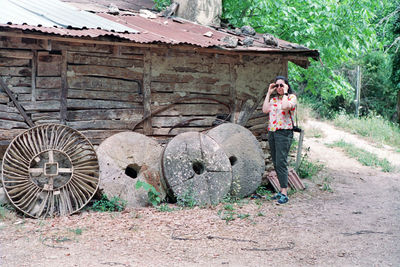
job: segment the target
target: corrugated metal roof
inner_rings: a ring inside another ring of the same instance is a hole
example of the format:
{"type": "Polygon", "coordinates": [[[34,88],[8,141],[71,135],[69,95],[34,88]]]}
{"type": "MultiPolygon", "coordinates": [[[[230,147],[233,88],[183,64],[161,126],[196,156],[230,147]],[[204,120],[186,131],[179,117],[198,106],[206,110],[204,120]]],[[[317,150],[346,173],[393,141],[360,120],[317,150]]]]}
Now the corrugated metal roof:
{"type": "MultiPolygon", "coordinates": [[[[236,51],[259,52],[287,52],[302,53],[305,57],[309,57],[317,58],[319,54],[317,50],[311,50],[296,44],[290,43],[283,40],[279,40],[279,47],[270,46],[264,45],[262,35],[258,34],[254,36],[255,40],[252,46],[244,46],[240,44],[246,36],[237,36],[228,30],[222,29],[217,30],[213,28],[201,25],[179,18],[167,18],[154,15],[154,19],[137,12],[132,15],[112,15],[104,13],[97,13],[97,18],[99,22],[106,21],[111,25],[120,25],[134,33],[121,33],[97,29],[96,25],[89,27],[89,24],[81,27],[81,29],[69,29],[57,27],[40,27],[36,24],[28,21],[26,25],[21,25],[20,14],[15,18],[20,20],[11,21],[12,24],[5,24],[4,19],[0,19],[0,27],[13,28],[24,30],[36,31],[41,33],[54,34],[66,37],[84,37],[95,38],[107,36],[111,36],[138,43],[161,43],[177,45],[178,44],[187,44],[202,47],[219,47],[228,50],[236,51]],[[235,37],[239,39],[239,45],[235,48],[227,48],[222,39],[227,36],[235,37]],[[207,37],[205,33],[213,33],[207,37]]],[[[64,13],[59,10],[54,12],[54,16],[62,19],[64,13]]],[[[0,3],[6,1],[8,2],[13,1],[26,2],[29,0],[0,0],[0,3]]],[[[71,15],[66,14],[66,17],[72,19],[71,15]]],[[[42,1],[54,1],[52,0],[39,0],[42,1]]],[[[81,24],[86,24],[83,19],[81,24]]],[[[34,15],[31,20],[34,21],[35,17],[34,15]]],[[[0,9],[0,17],[2,12],[0,9]]],[[[105,29],[105,27],[100,28],[105,29]]]]}
{"type": "Polygon", "coordinates": [[[0,23],[6,24],[10,22],[13,24],[25,24],[35,26],[71,28],[79,28],[77,29],[90,28],[95,29],[99,28],[111,31],[122,32],[137,33],[133,29],[112,21],[108,20],[89,12],[80,10],[70,5],[57,0],[0,0],[0,23]]]}

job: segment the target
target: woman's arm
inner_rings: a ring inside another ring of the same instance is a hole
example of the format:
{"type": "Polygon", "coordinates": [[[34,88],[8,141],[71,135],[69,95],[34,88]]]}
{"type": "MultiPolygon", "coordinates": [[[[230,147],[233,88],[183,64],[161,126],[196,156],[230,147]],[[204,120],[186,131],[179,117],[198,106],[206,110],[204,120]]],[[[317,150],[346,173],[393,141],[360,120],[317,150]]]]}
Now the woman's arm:
{"type": "Polygon", "coordinates": [[[282,104],[281,109],[285,111],[292,109],[296,104],[296,96],[292,94],[290,95],[288,95],[288,87],[285,83],[284,88],[284,94],[282,100],[282,104]],[[290,100],[289,98],[290,96],[290,100]]]}
{"type": "Polygon", "coordinates": [[[269,88],[263,104],[262,111],[267,114],[271,111],[270,104],[270,97],[272,93],[276,90],[275,84],[273,83],[269,85],[269,88]]]}

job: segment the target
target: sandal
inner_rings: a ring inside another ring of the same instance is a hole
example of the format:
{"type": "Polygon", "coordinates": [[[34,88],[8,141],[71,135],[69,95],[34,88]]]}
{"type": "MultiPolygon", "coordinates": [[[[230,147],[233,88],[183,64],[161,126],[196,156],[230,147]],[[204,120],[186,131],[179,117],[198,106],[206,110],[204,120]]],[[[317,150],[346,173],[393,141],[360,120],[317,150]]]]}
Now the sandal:
{"type": "Polygon", "coordinates": [[[280,199],[282,195],[282,193],[280,192],[271,197],[271,201],[272,200],[280,199]]]}
{"type": "Polygon", "coordinates": [[[282,194],[281,193],[281,197],[278,199],[277,204],[284,204],[288,202],[289,200],[289,199],[286,195],[282,194]]]}

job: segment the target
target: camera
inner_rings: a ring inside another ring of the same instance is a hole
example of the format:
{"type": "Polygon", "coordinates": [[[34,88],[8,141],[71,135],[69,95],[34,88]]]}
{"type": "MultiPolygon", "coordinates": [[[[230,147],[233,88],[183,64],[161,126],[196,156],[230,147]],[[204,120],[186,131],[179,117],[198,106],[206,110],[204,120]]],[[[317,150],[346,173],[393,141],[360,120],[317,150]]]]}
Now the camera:
{"type": "Polygon", "coordinates": [[[293,126],[293,129],[291,129],[295,132],[302,132],[302,129],[297,126],[293,126]]]}

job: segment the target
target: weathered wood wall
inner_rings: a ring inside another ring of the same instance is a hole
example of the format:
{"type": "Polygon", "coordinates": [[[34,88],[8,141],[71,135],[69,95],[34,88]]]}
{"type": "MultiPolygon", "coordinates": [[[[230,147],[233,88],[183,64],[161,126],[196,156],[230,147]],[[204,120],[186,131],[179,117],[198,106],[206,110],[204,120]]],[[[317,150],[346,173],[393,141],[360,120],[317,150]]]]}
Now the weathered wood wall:
{"type": "MultiPolygon", "coordinates": [[[[83,132],[93,143],[98,144],[107,137],[117,132],[129,130],[134,126],[136,131],[162,139],[166,139],[185,131],[198,131],[210,128],[219,114],[231,115],[231,120],[256,130],[265,130],[266,117],[259,113],[268,83],[278,74],[287,74],[287,61],[278,56],[225,54],[218,54],[209,50],[170,48],[159,46],[118,46],[114,45],[77,43],[64,41],[48,41],[23,38],[0,36],[0,74],[28,115],[36,124],[51,123],[63,123],[83,132]]],[[[28,126],[6,93],[0,90],[0,142],[7,143],[28,126]]]]}

